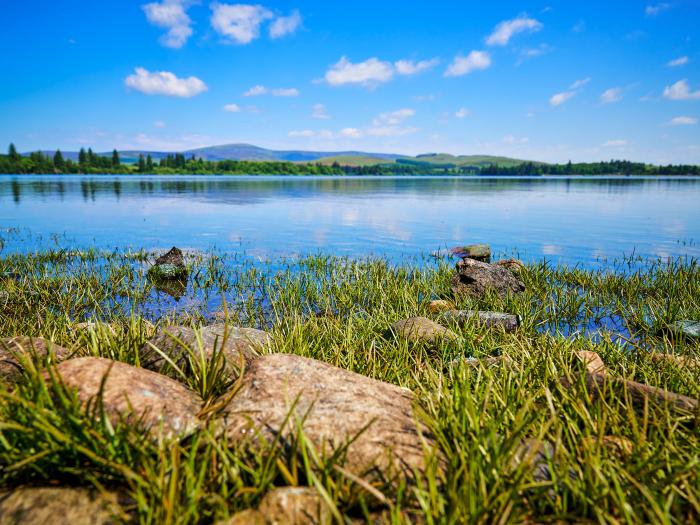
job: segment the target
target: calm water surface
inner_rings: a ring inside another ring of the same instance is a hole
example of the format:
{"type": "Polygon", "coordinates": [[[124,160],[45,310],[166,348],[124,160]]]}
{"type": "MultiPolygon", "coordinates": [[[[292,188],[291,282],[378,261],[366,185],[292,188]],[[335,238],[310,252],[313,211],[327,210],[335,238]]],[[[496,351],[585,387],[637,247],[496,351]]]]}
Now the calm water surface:
{"type": "Polygon", "coordinates": [[[536,260],[545,257],[555,261],[593,265],[603,259],[634,253],[645,256],[700,255],[700,178],[645,178],[623,177],[598,178],[488,177],[355,177],[167,176],[66,176],[0,175],[0,235],[5,238],[5,252],[33,250],[53,244],[52,235],[61,234],[61,246],[156,249],[177,245],[184,248],[213,249],[268,258],[320,252],[354,256],[383,255],[395,260],[459,244],[489,242],[497,251],[536,260]],[[13,227],[32,234],[16,240],[5,231],[13,227]]]}

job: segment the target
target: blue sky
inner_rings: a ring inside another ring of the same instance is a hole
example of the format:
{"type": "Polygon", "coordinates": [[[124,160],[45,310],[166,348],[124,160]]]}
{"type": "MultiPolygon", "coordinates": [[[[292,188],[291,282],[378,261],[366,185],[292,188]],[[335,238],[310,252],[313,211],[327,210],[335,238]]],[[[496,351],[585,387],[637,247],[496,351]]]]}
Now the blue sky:
{"type": "Polygon", "coordinates": [[[298,1],[251,4],[183,0],[78,2],[73,0],[21,2],[3,0],[0,45],[3,58],[3,78],[0,84],[0,145],[13,141],[21,151],[57,148],[178,150],[232,142],[244,142],[277,149],[359,150],[413,154],[432,152],[504,155],[548,161],[583,161],[623,158],[659,163],[679,162],[700,163],[700,0],[636,1],[450,2],[298,1]]]}

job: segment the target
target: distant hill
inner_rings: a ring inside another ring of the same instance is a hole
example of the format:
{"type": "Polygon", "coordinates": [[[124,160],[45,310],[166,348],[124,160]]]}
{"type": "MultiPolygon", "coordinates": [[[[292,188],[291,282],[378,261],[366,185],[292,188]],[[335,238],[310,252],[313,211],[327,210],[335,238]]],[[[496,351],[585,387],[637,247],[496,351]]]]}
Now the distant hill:
{"type": "MultiPolygon", "coordinates": [[[[317,162],[328,165],[335,163],[350,166],[362,166],[399,163],[421,166],[450,167],[498,165],[508,167],[520,164],[528,161],[505,157],[482,155],[455,155],[434,153],[419,155],[415,157],[386,153],[374,153],[355,151],[326,152],[298,150],[273,150],[242,143],[235,143],[194,149],[178,152],[188,157],[194,156],[209,161],[232,160],[262,161],[317,162]]],[[[122,162],[131,163],[138,161],[139,155],[150,155],[156,161],[176,152],[127,150],[119,152],[122,162]]],[[[64,158],[78,161],[78,151],[62,151],[64,158]]],[[[96,153],[100,156],[111,156],[112,151],[96,153]]],[[[46,150],[42,152],[50,156],[54,155],[54,150],[46,150]]]]}

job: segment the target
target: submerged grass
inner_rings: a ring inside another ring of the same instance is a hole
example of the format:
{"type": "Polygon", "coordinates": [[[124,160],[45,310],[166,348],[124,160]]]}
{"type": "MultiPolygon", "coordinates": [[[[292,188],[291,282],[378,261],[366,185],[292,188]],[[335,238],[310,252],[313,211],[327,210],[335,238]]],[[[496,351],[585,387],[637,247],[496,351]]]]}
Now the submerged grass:
{"type": "MultiPolygon", "coordinates": [[[[612,394],[603,402],[593,403],[574,374],[582,369],[576,351],[597,351],[613,375],[700,398],[700,369],[652,359],[652,352],[675,353],[700,359],[700,345],[690,338],[669,338],[663,329],[678,319],[700,319],[700,268],[696,260],[626,261],[599,271],[532,263],[522,272],[527,292],[503,299],[491,294],[479,301],[457,298],[458,307],[519,313],[524,322],[515,334],[471,325],[454,328],[460,340],[433,348],[396,339],[388,327],[401,318],[428,314],[429,299],[449,296],[450,263],[444,261],[418,266],[395,266],[379,259],[358,261],[320,256],[291,261],[252,265],[212,253],[190,258],[190,286],[179,302],[158,292],[146,277],[148,254],[51,251],[0,258],[0,336],[42,336],[84,355],[101,356],[139,366],[138,350],[162,323],[202,324],[221,303],[231,323],[271,330],[275,351],[303,355],[413,390],[420,401],[420,413],[434,434],[446,462],[433,461],[413,485],[384,485],[356,479],[342,468],[342,456],[320,457],[298,428],[290,447],[272,443],[259,452],[227,447],[207,427],[180,443],[148,441],[136,422],[112,426],[94,405],[88,411],[55,379],[30,368],[22,384],[12,391],[0,390],[0,487],[63,484],[119,490],[124,496],[124,522],[209,524],[256,505],[271,487],[291,485],[315,486],[331,506],[335,521],[368,520],[378,507],[385,522],[468,523],[544,523],[559,520],[610,523],[688,523],[700,521],[700,427],[695,419],[670,413],[668,407],[649,405],[637,412],[624,396],[612,394]],[[550,443],[554,451],[545,476],[537,476],[522,458],[522,441],[535,438],[550,443]],[[492,366],[474,365],[461,358],[506,355],[511,361],[492,366]],[[574,378],[570,389],[561,385],[562,375],[574,378]],[[618,438],[618,446],[607,446],[609,435],[618,438]]],[[[186,383],[211,407],[229,386],[217,360],[196,359],[186,383]]]]}

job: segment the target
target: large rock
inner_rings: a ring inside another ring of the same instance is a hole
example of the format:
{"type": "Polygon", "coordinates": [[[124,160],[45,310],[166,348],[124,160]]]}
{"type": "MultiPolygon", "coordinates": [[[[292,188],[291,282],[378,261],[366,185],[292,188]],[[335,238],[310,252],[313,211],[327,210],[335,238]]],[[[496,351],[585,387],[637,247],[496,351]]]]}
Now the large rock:
{"type": "Polygon", "coordinates": [[[425,427],[414,419],[414,396],[409,390],[376,380],[311,359],[285,354],[270,354],[253,361],[237,387],[237,391],[224,410],[222,418],[223,432],[231,441],[241,442],[251,438],[253,446],[256,442],[252,435],[262,436],[269,442],[279,435],[284,441],[297,434],[298,424],[303,428],[305,439],[322,455],[327,457],[335,450],[353,440],[347,447],[344,467],[351,472],[360,475],[376,469],[388,474],[389,467],[395,467],[394,474],[410,475],[413,469],[423,469],[425,450],[434,443],[425,427]]]}
{"type": "Polygon", "coordinates": [[[72,353],[67,349],[42,338],[19,337],[0,339],[0,380],[9,383],[15,383],[21,378],[27,359],[37,365],[43,366],[52,362],[56,363],[67,359],[72,353]]]}
{"type": "Polygon", "coordinates": [[[220,352],[227,373],[233,378],[237,377],[240,371],[258,356],[258,351],[270,346],[273,338],[266,332],[250,328],[231,327],[224,324],[219,324],[204,327],[199,330],[184,326],[167,326],[159,330],[157,334],[142,347],[140,354],[140,362],[143,367],[175,378],[179,378],[168,359],[186,374],[190,372],[190,358],[199,359],[202,354],[207,361],[211,360],[215,352],[220,352]]]}
{"type": "Polygon", "coordinates": [[[467,295],[480,299],[490,290],[495,291],[501,298],[510,293],[519,293],[525,290],[524,284],[509,271],[504,268],[470,259],[464,259],[457,263],[451,282],[452,291],[457,295],[467,295]]]}
{"type": "Polygon", "coordinates": [[[488,263],[491,259],[491,247],[487,244],[473,244],[471,245],[461,246],[450,249],[451,254],[457,257],[463,258],[468,258],[488,263]]]}
{"type": "Polygon", "coordinates": [[[178,382],[162,375],[151,371],[103,358],[88,357],[68,360],[58,365],[57,370],[67,388],[76,390],[81,403],[86,404],[102,392],[103,408],[113,426],[122,419],[128,422],[139,421],[154,436],[159,436],[164,438],[183,437],[192,433],[200,426],[197,416],[202,404],[200,397],[178,382]]]}
{"type": "Polygon", "coordinates": [[[459,338],[457,334],[427,318],[423,317],[414,317],[398,321],[392,325],[392,330],[399,336],[413,343],[421,343],[434,344],[443,341],[453,341],[459,338]]]}
{"type": "Polygon", "coordinates": [[[188,276],[188,271],[184,261],[183,252],[176,247],[174,247],[165,254],[157,258],[154,264],[148,271],[148,276],[150,280],[157,289],[177,299],[185,295],[188,276]]]}
{"type": "Polygon", "coordinates": [[[109,525],[121,523],[120,514],[116,496],[109,494],[102,494],[84,488],[31,488],[17,488],[11,491],[0,493],[0,525],[36,525],[40,524],[53,525],[109,525]]]}
{"type": "Polygon", "coordinates": [[[473,321],[482,327],[489,328],[499,327],[508,332],[513,332],[520,326],[520,317],[514,314],[495,312],[468,310],[451,310],[443,313],[440,317],[443,320],[455,323],[462,327],[473,321]]]}

